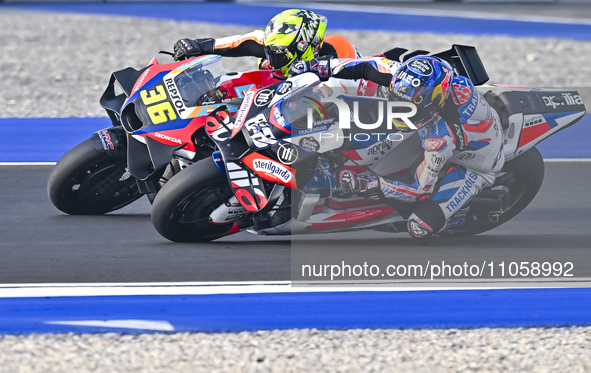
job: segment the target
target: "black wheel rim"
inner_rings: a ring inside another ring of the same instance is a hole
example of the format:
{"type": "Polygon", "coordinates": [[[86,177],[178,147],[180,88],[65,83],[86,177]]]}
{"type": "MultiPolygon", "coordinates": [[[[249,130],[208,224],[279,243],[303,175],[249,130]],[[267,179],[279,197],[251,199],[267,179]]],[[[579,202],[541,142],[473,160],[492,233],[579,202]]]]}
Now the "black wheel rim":
{"type": "Polygon", "coordinates": [[[71,201],[74,206],[90,213],[98,211],[104,211],[106,212],[115,210],[140,197],[140,195],[135,178],[131,177],[127,171],[124,162],[117,162],[113,159],[109,158],[105,158],[94,162],[79,172],[71,181],[66,190],[66,198],[71,201]]]}
{"type": "Polygon", "coordinates": [[[220,224],[212,223],[209,218],[212,212],[216,209],[223,203],[229,200],[233,194],[230,188],[219,185],[215,185],[203,189],[192,194],[180,203],[176,212],[171,220],[184,232],[192,237],[205,239],[213,237],[220,237],[226,234],[234,226],[233,221],[226,224],[220,224]]]}

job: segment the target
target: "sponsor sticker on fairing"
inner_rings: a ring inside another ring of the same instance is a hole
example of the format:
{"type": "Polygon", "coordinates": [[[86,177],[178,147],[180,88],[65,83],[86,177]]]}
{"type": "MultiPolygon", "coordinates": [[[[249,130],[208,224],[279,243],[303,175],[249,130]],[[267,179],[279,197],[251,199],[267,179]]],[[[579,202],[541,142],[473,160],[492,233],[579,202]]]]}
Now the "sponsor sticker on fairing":
{"type": "Polygon", "coordinates": [[[254,99],[254,105],[258,107],[266,107],[271,101],[274,95],[273,91],[269,89],[262,89],[257,92],[257,93],[254,99]]]}
{"type": "Polygon", "coordinates": [[[110,135],[107,130],[102,130],[97,132],[101,140],[104,150],[114,150],[114,145],[111,139],[110,135]]]}
{"type": "Polygon", "coordinates": [[[299,146],[305,151],[310,152],[317,152],[320,147],[320,145],[318,141],[312,136],[308,137],[306,137],[302,138],[299,142],[299,146]]]}
{"type": "Polygon", "coordinates": [[[567,92],[568,93],[563,93],[559,96],[543,96],[542,98],[544,102],[545,106],[555,109],[559,106],[564,106],[583,105],[582,99],[580,95],[573,95],[567,92]]]}
{"type": "Polygon", "coordinates": [[[271,123],[282,131],[286,133],[291,133],[291,125],[287,123],[283,116],[281,112],[278,104],[275,104],[271,110],[271,123]]]}
{"type": "Polygon", "coordinates": [[[460,218],[462,219],[457,219],[451,220],[447,223],[446,228],[454,227],[455,226],[459,226],[463,224],[464,224],[465,220],[464,218],[460,218]]]}
{"type": "Polygon", "coordinates": [[[179,114],[180,115],[187,109],[181,97],[177,88],[176,84],[172,78],[164,79],[165,86],[174,105],[174,106],[179,114]]]}
{"type": "Polygon", "coordinates": [[[277,89],[277,94],[281,95],[285,95],[286,94],[292,90],[292,82],[288,81],[286,81],[279,85],[277,89]]]}
{"type": "Polygon", "coordinates": [[[539,115],[528,115],[524,116],[524,126],[527,127],[534,126],[540,124],[545,123],[545,120],[543,116],[538,114],[539,115]]]}
{"type": "Polygon", "coordinates": [[[179,144],[182,144],[182,142],[180,139],[169,136],[158,132],[156,132],[152,133],[153,136],[167,141],[179,144]]]}
{"type": "Polygon", "coordinates": [[[258,173],[262,173],[269,178],[279,181],[283,183],[287,183],[291,181],[292,177],[291,171],[281,164],[277,162],[273,161],[269,159],[256,158],[252,161],[253,169],[258,173]]]}
{"type": "Polygon", "coordinates": [[[389,138],[388,137],[386,138],[380,142],[375,144],[368,149],[367,154],[369,155],[384,154],[388,151],[392,149],[393,145],[393,141],[389,138]]]}
{"type": "Polygon", "coordinates": [[[298,159],[299,155],[297,148],[294,146],[282,144],[279,144],[279,148],[277,150],[277,159],[282,163],[286,165],[290,165],[294,163],[298,159]]]}
{"type": "Polygon", "coordinates": [[[256,89],[256,86],[253,84],[249,84],[251,85],[247,85],[236,87],[234,88],[237,98],[244,98],[248,91],[252,89],[256,89]]]}
{"type": "Polygon", "coordinates": [[[244,122],[247,117],[253,103],[254,96],[256,91],[254,87],[247,92],[241,105],[236,113],[233,131],[232,136],[236,135],[241,128],[244,122]]]}
{"type": "Polygon", "coordinates": [[[249,138],[250,138],[254,146],[259,149],[263,149],[276,144],[280,142],[275,136],[263,112],[259,114],[245,123],[245,128],[247,129],[249,138]]]}
{"type": "Polygon", "coordinates": [[[144,72],[140,77],[137,82],[132,92],[133,93],[135,93],[141,86],[144,82],[144,81],[150,70],[150,68],[149,68],[144,71],[144,72]]]}

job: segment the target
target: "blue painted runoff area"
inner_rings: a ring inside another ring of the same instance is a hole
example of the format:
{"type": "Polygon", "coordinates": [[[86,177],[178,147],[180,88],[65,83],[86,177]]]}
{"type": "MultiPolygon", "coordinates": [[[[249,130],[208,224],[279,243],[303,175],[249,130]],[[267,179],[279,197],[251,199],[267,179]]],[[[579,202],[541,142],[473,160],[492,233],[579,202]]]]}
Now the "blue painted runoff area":
{"type": "MultiPolygon", "coordinates": [[[[317,9],[310,5],[309,9],[329,17],[329,29],[375,30],[401,32],[424,32],[442,34],[503,35],[518,37],[559,38],[582,40],[591,40],[591,24],[586,24],[523,21],[517,20],[500,20],[481,18],[470,18],[433,15],[418,15],[398,14],[379,12],[363,12],[348,10],[335,10],[317,9]]],[[[9,4],[0,5],[0,10],[4,7],[57,12],[96,14],[203,22],[247,26],[262,29],[273,16],[284,9],[280,7],[228,2],[167,2],[101,3],[45,3],[9,4]]],[[[207,35],[195,35],[192,37],[207,37],[207,35]]]]}
{"type": "MultiPolygon", "coordinates": [[[[110,121],[106,116],[97,118],[0,118],[0,162],[56,162],[68,151],[81,142],[89,138],[94,132],[112,126],[110,121]]],[[[591,158],[591,149],[588,145],[588,140],[591,136],[591,114],[587,114],[584,118],[572,126],[557,133],[545,140],[537,146],[545,158],[591,158]]]]}
{"type": "Polygon", "coordinates": [[[370,328],[453,328],[502,327],[542,327],[591,325],[591,288],[564,288],[560,289],[525,289],[353,292],[193,295],[26,298],[0,298],[0,334],[84,332],[143,332],[147,330],[90,326],[48,324],[55,321],[63,323],[90,320],[114,321],[119,320],[137,320],[167,322],[177,331],[223,332],[302,328],[335,329],[370,328]]]}

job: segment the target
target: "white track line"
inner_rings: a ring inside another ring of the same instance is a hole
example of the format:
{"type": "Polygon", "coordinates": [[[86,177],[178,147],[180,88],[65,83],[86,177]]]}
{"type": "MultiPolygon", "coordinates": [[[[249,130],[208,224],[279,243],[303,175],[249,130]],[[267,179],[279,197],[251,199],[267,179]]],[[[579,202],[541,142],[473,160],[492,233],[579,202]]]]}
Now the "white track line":
{"type": "Polygon", "coordinates": [[[436,283],[426,280],[414,280],[370,282],[360,285],[349,282],[331,282],[331,286],[326,286],[327,282],[322,283],[316,282],[313,287],[311,283],[294,286],[288,281],[266,282],[196,282],[174,283],[101,283],[93,284],[89,283],[67,284],[0,284],[0,298],[45,297],[107,296],[169,295],[199,295],[297,293],[326,292],[351,292],[370,291],[374,292],[393,291],[469,290],[507,289],[524,288],[572,288],[591,287],[591,278],[579,278],[577,279],[554,279],[550,282],[546,279],[530,279],[519,281],[512,279],[502,280],[458,281],[440,281],[436,283]]]}
{"type": "Polygon", "coordinates": [[[591,158],[547,158],[543,160],[545,161],[544,162],[552,163],[565,162],[591,162],[591,158]]]}
{"type": "Polygon", "coordinates": [[[167,321],[143,320],[129,319],[127,320],[80,320],[74,321],[70,320],[66,321],[45,321],[46,324],[68,325],[81,326],[86,326],[108,328],[115,328],[134,329],[143,330],[166,331],[175,331],[174,327],[167,321]]]}
{"type": "Polygon", "coordinates": [[[0,166],[39,166],[52,165],[56,165],[57,162],[0,162],[0,166]]]}

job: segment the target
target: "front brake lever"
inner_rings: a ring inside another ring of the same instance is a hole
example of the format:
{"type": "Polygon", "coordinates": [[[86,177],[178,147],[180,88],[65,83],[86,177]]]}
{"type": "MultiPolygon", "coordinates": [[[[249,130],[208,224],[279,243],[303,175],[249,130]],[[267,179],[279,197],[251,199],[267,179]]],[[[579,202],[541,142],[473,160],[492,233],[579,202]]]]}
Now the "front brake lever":
{"type": "Polygon", "coordinates": [[[166,51],[159,51],[159,54],[164,54],[169,55],[174,57],[175,53],[170,52],[166,51]]]}

